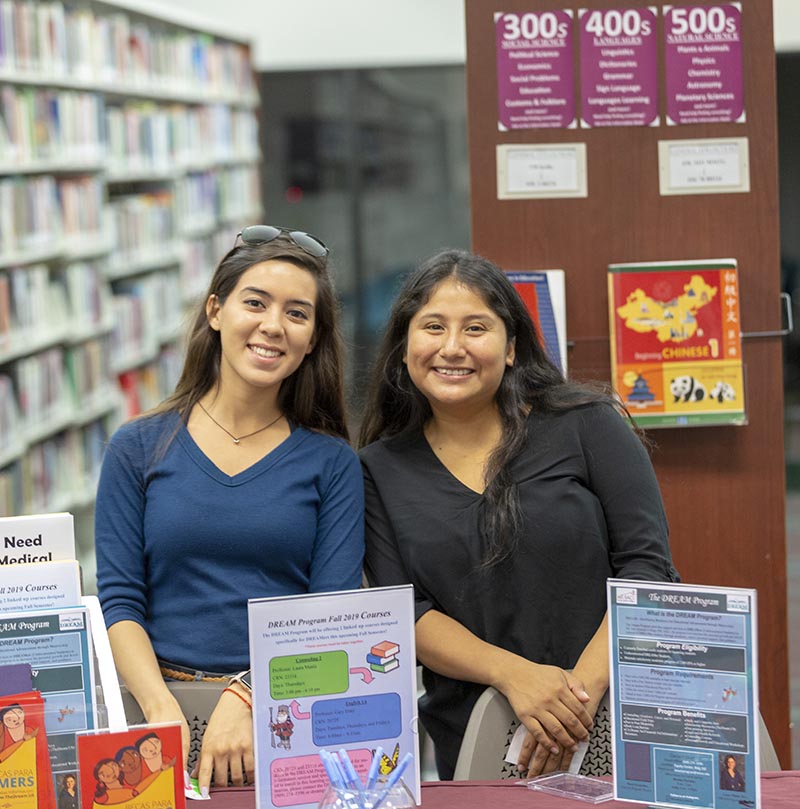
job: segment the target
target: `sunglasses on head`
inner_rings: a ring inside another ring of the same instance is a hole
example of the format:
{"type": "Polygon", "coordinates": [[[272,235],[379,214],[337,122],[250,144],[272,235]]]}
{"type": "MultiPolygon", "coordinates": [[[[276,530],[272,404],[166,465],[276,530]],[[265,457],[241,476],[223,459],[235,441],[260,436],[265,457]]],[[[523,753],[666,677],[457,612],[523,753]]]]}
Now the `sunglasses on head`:
{"type": "Polygon", "coordinates": [[[305,232],[277,226],[267,225],[255,225],[246,227],[236,235],[233,248],[235,248],[239,239],[245,244],[254,246],[268,243],[276,239],[282,234],[286,234],[295,245],[314,257],[323,258],[329,254],[329,250],[321,240],[305,232]]]}

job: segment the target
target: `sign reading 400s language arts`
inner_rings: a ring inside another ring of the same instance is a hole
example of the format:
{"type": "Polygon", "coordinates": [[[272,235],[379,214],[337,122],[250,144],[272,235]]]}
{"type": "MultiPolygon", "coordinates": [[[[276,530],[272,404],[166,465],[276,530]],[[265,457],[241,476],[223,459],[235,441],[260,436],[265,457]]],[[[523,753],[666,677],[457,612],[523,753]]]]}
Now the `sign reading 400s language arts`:
{"type": "Polygon", "coordinates": [[[278,807],[315,809],[329,784],[319,751],[345,749],[362,781],[376,757],[379,775],[388,776],[409,752],[414,755],[414,766],[406,768],[403,779],[420,803],[413,600],[413,587],[406,586],[251,600],[248,606],[256,762],[256,804],[259,809],[278,807]]]}
{"type": "Polygon", "coordinates": [[[608,580],[608,598],[612,735],[614,766],[614,797],[619,800],[696,809],[757,809],[760,805],[759,729],[756,639],[756,595],[755,590],[608,580]]]}
{"type": "Polygon", "coordinates": [[[658,126],[658,92],[656,31],[657,9],[653,7],[597,10],[581,9],[579,13],[581,68],[581,124],[585,127],[616,126],[658,126]]]}
{"type": "Polygon", "coordinates": [[[495,13],[498,96],[498,130],[503,131],[519,129],[552,128],[572,128],[576,126],[575,107],[573,53],[573,12],[569,10],[520,13],[495,13]]]}
{"type": "Polygon", "coordinates": [[[706,6],[664,6],[666,80],[667,92],[667,123],[671,125],[745,121],[743,92],[742,43],[742,3],[735,2],[706,6]]]}

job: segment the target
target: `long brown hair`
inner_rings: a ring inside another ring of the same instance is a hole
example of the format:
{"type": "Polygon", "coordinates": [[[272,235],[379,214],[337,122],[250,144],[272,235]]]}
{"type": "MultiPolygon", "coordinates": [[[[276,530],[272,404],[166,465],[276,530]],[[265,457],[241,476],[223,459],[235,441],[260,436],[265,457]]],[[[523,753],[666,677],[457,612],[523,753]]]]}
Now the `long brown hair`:
{"type": "Polygon", "coordinates": [[[430,404],[413,383],[403,360],[410,321],[428,301],[440,283],[451,277],[482,297],[493,312],[503,321],[509,341],[514,340],[514,365],[506,368],[495,398],[502,425],[502,437],[488,460],[484,496],[487,507],[484,530],[488,546],[482,565],[490,567],[512,555],[518,541],[522,522],[518,493],[508,464],[522,449],[525,442],[527,417],[530,412],[551,413],[602,401],[617,406],[615,400],[605,392],[567,381],[548,356],[538,336],[529,313],[514,287],[502,271],[488,260],[465,251],[447,250],[428,258],[408,277],[393,306],[374,367],[373,376],[358,441],[359,447],[408,431],[421,430],[432,414],[430,404]]]}
{"type": "Polygon", "coordinates": [[[343,345],[338,320],[338,305],[326,258],[312,256],[293,243],[288,237],[280,236],[272,241],[258,245],[243,244],[232,249],[222,258],[213,275],[206,294],[198,305],[189,334],[183,369],[174,392],[146,415],[178,412],[185,423],[195,404],[218,383],[221,357],[221,335],[209,325],[206,312],[206,302],[212,294],[223,305],[243,274],[251,267],[264,261],[279,260],[289,262],[310,272],[316,280],[317,298],[315,313],[314,348],[305,358],[297,370],[280,385],[278,405],[285,417],[292,423],[349,440],[345,416],[343,369],[343,345]]]}

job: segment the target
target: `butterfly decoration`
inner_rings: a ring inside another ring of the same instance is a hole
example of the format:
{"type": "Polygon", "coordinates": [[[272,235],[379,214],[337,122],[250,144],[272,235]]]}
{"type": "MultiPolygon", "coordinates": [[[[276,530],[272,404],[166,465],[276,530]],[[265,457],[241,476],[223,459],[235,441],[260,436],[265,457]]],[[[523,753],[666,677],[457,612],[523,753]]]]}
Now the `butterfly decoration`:
{"type": "Polygon", "coordinates": [[[59,708],[59,715],[57,718],[59,722],[63,722],[66,716],[73,715],[76,708],[72,707],[59,708]]]}
{"type": "MultiPolygon", "coordinates": [[[[392,772],[396,767],[398,762],[400,750],[399,743],[396,743],[395,747],[390,758],[384,753],[380,756],[379,769],[379,774],[385,776],[392,772]]],[[[375,752],[373,749],[373,756],[375,752]]]]}
{"type": "Polygon", "coordinates": [[[737,691],[732,688],[728,687],[723,689],[722,700],[723,702],[727,702],[731,697],[735,697],[737,695],[737,691]]]}

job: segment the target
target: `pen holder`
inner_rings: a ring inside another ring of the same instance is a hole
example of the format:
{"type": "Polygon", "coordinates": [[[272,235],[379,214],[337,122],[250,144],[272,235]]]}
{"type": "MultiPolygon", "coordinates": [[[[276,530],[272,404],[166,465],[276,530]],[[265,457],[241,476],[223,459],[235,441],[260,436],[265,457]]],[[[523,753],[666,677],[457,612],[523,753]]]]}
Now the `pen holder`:
{"type": "Polygon", "coordinates": [[[379,784],[373,789],[357,791],[347,788],[343,789],[329,786],[318,805],[318,809],[411,809],[416,806],[415,797],[401,778],[396,784],[387,790],[379,784]]]}

